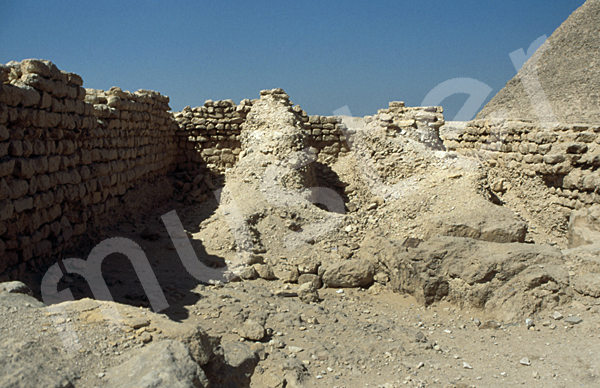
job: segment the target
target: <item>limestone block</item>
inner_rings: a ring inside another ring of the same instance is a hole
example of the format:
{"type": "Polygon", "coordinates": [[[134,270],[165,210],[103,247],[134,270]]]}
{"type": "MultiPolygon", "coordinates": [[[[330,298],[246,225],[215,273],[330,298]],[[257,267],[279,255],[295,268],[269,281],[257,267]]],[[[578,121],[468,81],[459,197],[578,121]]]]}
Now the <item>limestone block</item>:
{"type": "Polygon", "coordinates": [[[584,143],[580,143],[574,142],[566,145],[566,152],[569,154],[582,154],[588,151],[588,146],[584,143]]]}
{"type": "Polygon", "coordinates": [[[21,106],[26,107],[37,106],[39,103],[41,98],[41,94],[32,87],[25,85],[18,85],[21,92],[22,97],[21,98],[21,106]]]}
{"type": "Polygon", "coordinates": [[[21,213],[25,211],[25,210],[29,210],[33,209],[33,198],[28,196],[13,201],[14,211],[17,213],[21,213]]]}
{"type": "Polygon", "coordinates": [[[8,186],[9,186],[10,190],[10,196],[12,199],[16,199],[20,198],[24,196],[28,193],[29,189],[29,185],[28,181],[20,179],[15,179],[10,182],[8,186]]]}
{"type": "Polygon", "coordinates": [[[58,70],[55,65],[48,61],[45,63],[44,61],[37,59],[26,59],[21,62],[20,69],[22,74],[36,74],[45,78],[50,79],[57,75],[58,70]]]}
{"type": "Polygon", "coordinates": [[[36,164],[34,159],[22,158],[16,158],[15,163],[14,175],[21,178],[28,179],[32,177],[35,173],[36,169],[36,164]]]}
{"type": "Polygon", "coordinates": [[[13,85],[5,84],[4,85],[0,84],[0,103],[3,103],[10,107],[15,107],[21,103],[22,95],[21,89],[13,85]]]}
{"type": "Polygon", "coordinates": [[[564,154],[546,154],[548,155],[544,155],[543,160],[545,163],[550,164],[556,164],[564,162],[566,158],[564,154]]]}
{"type": "Polygon", "coordinates": [[[591,132],[581,132],[576,135],[575,140],[578,142],[590,143],[593,142],[597,139],[597,135],[595,133],[591,132]]]}
{"type": "Polygon", "coordinates": [[[15,160],[13,159],[9,159],[11,160],[4,161],[0,161],[0,177],[4,177],[13,174],[15,164],[15,160]]]}

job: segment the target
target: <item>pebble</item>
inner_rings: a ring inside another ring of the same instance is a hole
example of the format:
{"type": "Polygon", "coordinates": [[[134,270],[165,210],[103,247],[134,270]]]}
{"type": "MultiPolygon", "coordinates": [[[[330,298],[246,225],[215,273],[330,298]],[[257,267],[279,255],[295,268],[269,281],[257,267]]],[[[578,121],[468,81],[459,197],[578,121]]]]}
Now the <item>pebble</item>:
{"type": "Polygon", "coordinates": [[[526,319],[525,323],[527,328],[528,329],[532,328],[534,325],[534,321],[531,319],[526,319]]]}
{"type": "Polygon", "coordinates": [[[463,362],[463,368],[466,369],[473,369],[467,362],[463,362]]]}
{"type": "Polygon", "coordinates": [[[563,316],[560,312],[556,311],[555,311],[552,316],[554,320],[558,320],[563,319],[563,316]]]}
{"type": "Polygon", "coordinates": [[[583,321],[580,317],[572,316],[573,317],[569,317],[564,321],[567,323],[574,325],[581,323],[583,321]]]}
{"type": "Polygon", "coordinates": [[[531,361],[526,357],[524,357],[520,360],[520,364],[527,366],[530,366],[531,365],[531,361]]]}

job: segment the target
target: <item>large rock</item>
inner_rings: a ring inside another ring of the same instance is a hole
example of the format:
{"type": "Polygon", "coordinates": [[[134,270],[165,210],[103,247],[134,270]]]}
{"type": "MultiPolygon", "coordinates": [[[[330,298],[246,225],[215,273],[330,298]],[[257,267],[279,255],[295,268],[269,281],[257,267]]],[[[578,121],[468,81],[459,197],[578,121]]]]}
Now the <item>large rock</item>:
{"type": "Polygon", "coordinates": [[[164,340],[134,351],[128,361],[107,371],[106,379],[110,387],[119,388],[158,388],[163,387],[176,388],[198,388],[207,387],[209,382],[203,371],[191,356],[188,348],[182,343],[178,341],[164,340]]]}
{"type": "Polygon", "coordinates": [[[571,264],[570,269],[570,283],[575,291],[583,295],[600,298],[600,239],[593,244],[582,245],[571,249],[563,250],[563,253],[571,264]]]}
{"type": "Polygon", "coordinates": [[[448,237],[435,237],[414,248],[410,248],[391,259],[388,263],[392,284],[395,291],[412,294],[418,301],[427,305],[440,300],[446,299],[465,307],[483,308],[493,314],[502,314],[502,318],[511,320],[521,316],[535,313],[544,308],[551,308],[569,299],[568,294],[568,275],[564,265],[564,259],[560,251],[551,247],[516,243],[504,244],[481,241],[468,238],[448,237]]]}
{"type": "Polygon", "coordinates": [[[464,237],[499,243],[524,242],[527,231],[527,225],[522,221],[517,219],[514,213],[506,208],[494,205],[484,200],[482,200],[477,203],[469,203],[468,207],[464,206],[456,206],[454,210],[431,218],[428,221],[426,225],[426,234],[428,238],[438,235],[445,236],[464,237]]]}
{"type": "Polygon", "coordinates": [[[32,296],[33,294],[32,290],[25,284],[19,281],[11,281],[9,282],[0,283],[0,293],[12,293],[23,294],[27,295],[32,296]]]}
{"type": "Polygon", "coordinates": [[[77,381],[78,375],[75,371],[58,367],[65,355],[59,348],[44,346],[44,354],[40,353],[41,345],[35,341],[24,339],[12,339],[0,342],[0,386],[6,388],[37,387],[62,388],[74,388],[74,383],[77,381]]]}
{"type": "Polygon", "coordinates": [[[334,263],[326,267],[325,271],[322,278],[324,284],[331,288],[342,288],[365,287],[373,284],[374,268],[370,261],[364,260],[353,259],[334,263]]]}
{"type": "Polygon", "coordinates": [[[258,341],[262,340],[265,336],[265,330],[264,326],[257,322],[252,320],[247,320],[242,326],[238,328],[238,333],[242,338],[253,341],[258,341]]]}
{"type": "Polygon", "coordinates": [[[220,339],[210,336],[201,328],[189,323],[180,323],[172,321],[162,315],[145,310],[112,302],[92,300],[87,298],[76,301],[62,303],[66,310],[74,314],[79,314],[80,319],[87,323],[113,324],[134,329],[142,327],[150,329],[155,340],[175,340],[186,345],[193,359],[201,366],[205,365],[215,357],[215,349],[220,345],[220,339]],[[110,311],[110,309],[116,309],[120,315],[105,315],[104,311],[110,311]]]}
{"type": "MultiPolygon", "coordinates": [[[[303,283],[299,286],[297,291],[299,299],[304,303],[318,302],[319,296],[316,285],[310,281],[309,282],[303,283]]],[[[305,274],[301,276],[306,276],[305,274]]]]}
{"type": "Polygon", "coordinates": [[[567,235],[569,244],[569,248],[574,248],[583,245],[593,244],[600,241],[600,205],[596,204],[588,208],[584,208],[572,212],[569,220],[568,231],[567,235]]]}
{"type": "Polygon", "coordinates": [[[256,351],[245,343],[241,342],[230,342],[222,345],[222,349],[224,353],[224,357],[216,360],[207,365],[204,369],[211,383],[211,387],[250,387],[250,380],[259,361],[259,357],[256,351]]]}

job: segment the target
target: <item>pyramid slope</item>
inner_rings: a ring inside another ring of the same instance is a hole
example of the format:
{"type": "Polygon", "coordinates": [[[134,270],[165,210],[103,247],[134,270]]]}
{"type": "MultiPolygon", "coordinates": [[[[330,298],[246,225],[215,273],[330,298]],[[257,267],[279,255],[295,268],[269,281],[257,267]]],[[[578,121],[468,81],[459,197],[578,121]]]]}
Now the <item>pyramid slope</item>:
{"type": "Polygon", "coordinates": [[[536,52],[524,65],[518,73],[478,114],[476,118],[498,118],[531,120],[535,122],[586,123],[600,123],[600,0],[588,0],[569,17],[536,52]]]}

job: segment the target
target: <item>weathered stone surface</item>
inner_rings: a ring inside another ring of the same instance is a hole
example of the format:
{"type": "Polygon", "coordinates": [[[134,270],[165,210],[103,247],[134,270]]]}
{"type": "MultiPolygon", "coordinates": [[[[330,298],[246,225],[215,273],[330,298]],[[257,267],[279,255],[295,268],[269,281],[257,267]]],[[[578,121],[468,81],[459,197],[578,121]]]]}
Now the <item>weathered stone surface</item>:
{"type": "Polygon", "coordinates": [[[492,313],[502,314],[506,319],[513,319],[524,314],[535,312],[542,307],[551,307],[562,301],[568,300],[567,287],[569,281],[562,254],[559,250],[550,247],[516,243],[503,244],[458,237],[434,237],[413,249],[409,249],[390,259],[388,266],[391,276],[392,286],[396,291],[412,294],[422,303],[428,304],[447,298],[461,305],[483,308],[492,313]]]}
{"type": "Polygon", "coordinates": [[[253,266],[256,272],[260,278],[267,280],[273,280],[277,279],[273,270],[272,266],[268,264],[255,264],[253,266]]]}
{"type": "Polygon", "coordinates": [[[209,386],[209,382],[203,371],[191,356],[187,347],[181,342],[170,340],[163,340],[134,351],[130,359],[119,366],[109,369],[106,374],[106,380],[111,387],[120,388],[138,387],[143,388],[173,387],[184,388],[200,388],[209,386]]]}
{"type": "Polygon", "coordinates": [[[428,238],[438,235],[444,236],[465,237],[500,243],[523,242],[527,231],[527,225],[523,222],[517,219],[513,212],[503,207],[497,206],[485,201],[481,200],[478,204],[468,204],[468,208],[457,206],[455,210],[431,218],[426,226],[428,238]]]}
{"type": "Polygon", "coordinates": [[[265,328],[261,324],[257,322],[252,320],[248,320],[241,325],[238,329],[238,334],[243,338],[254,341],[259,341],[264,338],[265,334],[265,328]]]}
{"type": "Polygon", "coordinates": [[[319,293],[318,295],[317,287],[312,282],[308,282],[302,284],[298,287],[297,292],[299,298],[303,303],[307,303],[318,302],[319,298],[319,293]]]}
{"type": "Polygon", "coordinates": [[[321,288],[322,284],[321,280],[319,276],[314,274],[303,274],[299,276],[298,280],[298,284],[311,283],[313,284],[316,289],[321,288]]]}
{"type": "Polygon", "coordinates": [[[539,121],[553,121],[571,123],[600,123],[600,115],[595,97],[600,89],[600,79],[597,68],[590,69],[589,64],[594,61],[600,49],[600,43],[596,36],[600,19],[600,3],[595,0],[588,0],[565,21],[521,68],[518,73],[477,115],[477,119],[490,118],[497,114],[501,114],[503,118],[524,119],[539,121]],[[580,81],[583,76],[587,81],[583,85],[580,81]],[[542,90],[536,90],[536,84],[541,86],[542,90]]]}
{"type": "Polygon", "coordinates": [[[66,388],[74,388],[78,375],[71,370],[65,369],[56,370],[48,360],[58,360],[63,357],[59,349],[54,348],[46,349],[43,359],[39,353],[39,348],[35,341],[26,341],[17,338],[1,343],[0,348],[3,356],[0,356],[0,386],[8,388],[33,387],[66,388]],[[3,355],[11,355],[7,358],[3,355]]]}
{"type": "Polygon", "coordinates": [[[19,281],[8,282],[0,283],[0,293],[10,293],[23,294],[33,296],[33,292],[28,286],[23,283],[19,281]]]}
{"type": "Polygon", "coordinates": [[[369,261],[352,259],[346,261],[338,262],[327,266],[322,278],[324,284],[331,288],[335,288],[339,287],[343,288],[362,287],[366,287],[373,283],[374,269],[373,265],[369,261]]]}
{"type": "Polygon", "coordinates": [[[569,247],[574,248],[583,245],[592,244],[600,242],[600,205],[595,204],[588,208],[583,208],[577,211],[572,212],[569,220],[568,231],[569,247]]]}

